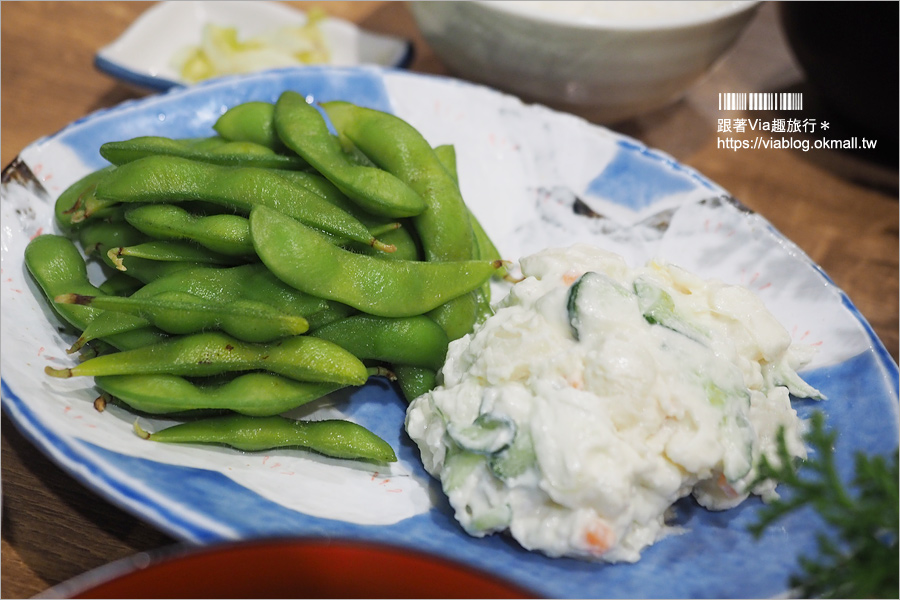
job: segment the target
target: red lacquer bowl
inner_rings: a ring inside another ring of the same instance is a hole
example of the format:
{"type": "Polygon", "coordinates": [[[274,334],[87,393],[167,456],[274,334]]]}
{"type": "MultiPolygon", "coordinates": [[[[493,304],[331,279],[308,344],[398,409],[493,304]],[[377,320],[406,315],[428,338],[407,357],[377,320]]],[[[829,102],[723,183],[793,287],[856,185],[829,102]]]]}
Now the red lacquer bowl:
{"type": "Polygon", "coordinates": [[[386,545],[330,540],[268,540],[217,545],[208,547],[174,547],[154,555],[145,553],[99,568],[51,589],[41,596],[76,598],[467,598],[519,598],[532,596],[527,591],[501,579],[464,565],[433,556],[386,545]]]}

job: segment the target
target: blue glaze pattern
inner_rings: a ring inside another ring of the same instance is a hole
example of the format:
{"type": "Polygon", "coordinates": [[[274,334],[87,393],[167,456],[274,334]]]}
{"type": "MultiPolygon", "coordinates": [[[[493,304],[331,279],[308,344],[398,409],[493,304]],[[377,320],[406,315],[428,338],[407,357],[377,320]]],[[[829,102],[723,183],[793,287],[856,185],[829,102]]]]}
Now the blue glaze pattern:
{"type": "Polygon", "coordinates": [[[620,150],[616,153],[615,157],[597,177],[588,184],[586,194],[630,208],[636,212],[648,208],[663,198],[694,190],[700,185],[712,190],[713,186],[693,172],[683,168],[673,160],[657,152],[651,151],[638,144],[624,140],[619,142],[620,150]]]}

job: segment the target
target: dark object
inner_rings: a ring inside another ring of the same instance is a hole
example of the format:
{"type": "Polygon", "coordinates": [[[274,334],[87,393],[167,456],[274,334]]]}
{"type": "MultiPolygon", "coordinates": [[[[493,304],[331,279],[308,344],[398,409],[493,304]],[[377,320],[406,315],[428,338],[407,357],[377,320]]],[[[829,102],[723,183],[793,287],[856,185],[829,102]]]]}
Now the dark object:
{"type": "Polygon", "coordinates": [[[899,95],[898,90],[898,30],[896,26],[900,12],[900,5],[896,2],[795,2],[779,3],[781,22],[791,48],[807,77],[809,83],[829,109],[850,121],[849,125],[861,128],[857,133],[847,127],[847,135],[875,135],[881,145],[897,148],[899,95]]]}

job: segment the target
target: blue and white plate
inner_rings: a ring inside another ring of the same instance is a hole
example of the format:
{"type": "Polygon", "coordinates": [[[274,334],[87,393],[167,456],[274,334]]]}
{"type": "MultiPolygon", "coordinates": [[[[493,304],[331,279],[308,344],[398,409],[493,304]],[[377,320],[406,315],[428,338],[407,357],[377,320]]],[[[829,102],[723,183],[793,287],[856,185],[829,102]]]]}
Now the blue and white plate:
{"type": "MultiPolygon", "coordinates": [[[[70,366],[74,359],[64,352],[69,344],[23,265],[23,249],[35,234],[54,231],[53,202],[77,178],[106,164],[97,151],[102,142],[147,135],[198,137],[212,134],[211,125],[227,108],[249,100],[275,101],[283,90],[293,89],[316,101],[339,99],[393,112],[417,127],[433,145],[453,144],[457,150],[462,191],[471,208],[507,258],[514,260],[543,248],[587,241],[624,255],[634,266],[656,256],[706,277],[744,285],[755,291],[797,341],[819,348],[804,377],[828,396],[826,402],[796,401],[801,416],[821,408],[838,431],[837,456],[843,475],[849,479],[854,451],[890,454],[898,445],[898,368],[852,303],[802,251],[714,183],[666,155],[573,116],[530,105],[491,90],[453,80],[385,68],[320,68],[271,72],[211,82],[128,103],[92,115],[26,148],[4,174],[2,202],[2,407],[28,438],[79,480],[113,502],[177,538],[198,543],[277,536],[327,537],[398,543],[490,570],[546,597],[745,597],[783,594],[800,555],[814,554],[819,520],[809,512],[794,513],[757,541],[746,531],[762,506],[755,498],[730,511],[711,513],[686,500],[677,505],[677,518],[687,531],[656,543],[637,564],[603,565],[530,553],[502,534],[478,540],[463,533],[436,483],[423,470],[415,447],[402,431],[406,404],[388,382],[375,382],[349,394],[339,394],[303,414],[339,416],[360,422],[390,442],[400,461],[387,469],[325,458],[298,450],[253,454],[217,448],[152,444],[133,435],[134,415],[113,407],[100,414],[91,406],[96,394],[89,378],[55,379],[44,375],[44,366],[70,366]]],[[[167,424],[161,419],[142,422],[150,430],[167,424]]]]}
{"type": "MultiPolygon", "coordinates": [[[[165,1],[157,3],[141,15],[114,41],[97,52],[93,63],[97,69],[135,88],[145,91],[163,91],[173,87],[187,85],[172,60],[181,49],[199,45],[205,24],[237,28],[239,40],[270,33],[282,27],[303,25],[308,18],[305,13],[280,2],[229,1],[165,1]]],[[[328,17],[319,26],[330,52],[331,66],[373,65],[405,69],[411,62],[414,50],[409,40],[365,30],[346,20],[328,17]]]]}

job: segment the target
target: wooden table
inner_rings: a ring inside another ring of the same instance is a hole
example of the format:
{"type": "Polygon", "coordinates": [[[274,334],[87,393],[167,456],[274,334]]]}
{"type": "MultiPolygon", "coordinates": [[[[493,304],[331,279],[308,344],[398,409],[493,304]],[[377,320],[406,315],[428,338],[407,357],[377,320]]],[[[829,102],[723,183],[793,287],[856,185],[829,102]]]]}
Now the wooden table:
{"type": "MultiPolygon", "coordinates": [[[[800,246],[853,300],[896,360],[898,353],[898,204],[896,155],[886,168],[863,158],[830,151],[761,150],[736,152],[718,147],[719,142],[717,93],[725,91],[764,91],[799,90],[809,93],[782,37],[774,5],[766,5],[726,59],[681,101],[659,112],[613,127],[669,153],[722,185],[800,246]]],[[[4,416],[2,423],[2,598],[27,597],[74,576],[117,559],[176,542],[97,496],[47,460],[4,416]]],[[[151,3],[139,2],[3,2],[2,13],[2,165],[8,164],[24,146],[97,109],[108,107],[135,96],[132,91],[93,69],[94,52],[117,37],[151,3]]],[[[411,70],[446,75],[447,71],[423,41],[405,4],[388,2],[294,3],[302,8],[318,3],[331,15],[351,20],[368,29],[412,38],[417,52],[411,70]]],[[[890,147],[897,140],[885,139],[879,142],[890,147]]],[[[817,117],[811,108],[804,116],[817,117]]]]}

